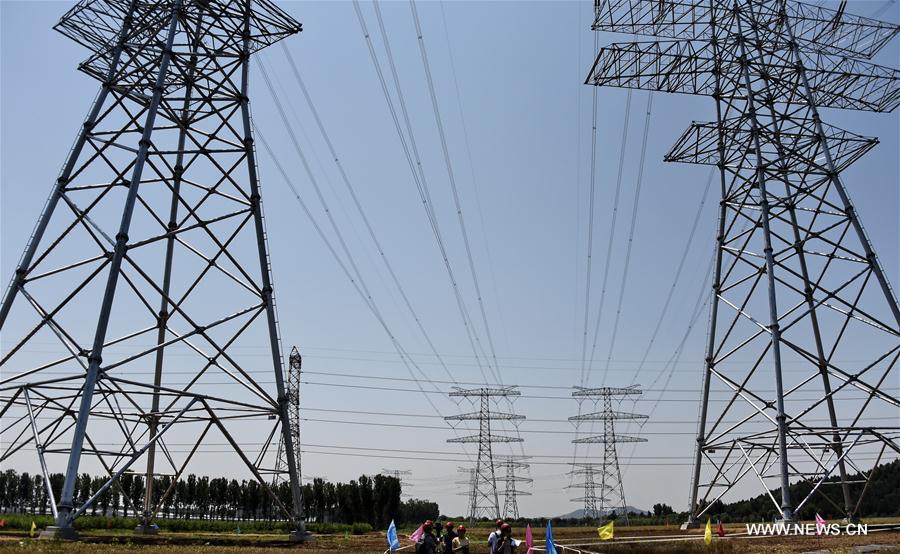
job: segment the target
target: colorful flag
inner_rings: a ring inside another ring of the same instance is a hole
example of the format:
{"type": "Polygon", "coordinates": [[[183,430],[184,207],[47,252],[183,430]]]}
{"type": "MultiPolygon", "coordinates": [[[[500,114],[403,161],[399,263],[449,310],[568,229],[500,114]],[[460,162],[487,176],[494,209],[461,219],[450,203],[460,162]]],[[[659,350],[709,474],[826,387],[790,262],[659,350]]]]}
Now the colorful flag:
{"type": "Polygon", "coordinates": [[[418,541],[424,534],[424,529],[423,525],[421,525],[407,538],[413,542],[418,542],[418,541]]]}
{"type": "Polygon", "coordinates": [[[392,552],[400,548],[400,542],[398,537],[396,528],[394,520],[392,520],[388,528],[387,533],[387,540],[389,547],[392,552]]]}
{"type": "Polygon", "coordinates": [[[533,535],[532,530],[529,523],[526,527],[525,536],[525,543],[528,549],[526,554],[532,554],[533,540],[533,535]]]}
{"type": "Polygon", "coordinates": [[[719,537],[724,537],[726,533],[724,528],[720,520],[718,520],[718,523],[716,533],[719,537]]]}
{"type": "Polygon", "coordinates": [[[610,521],[609,523],[598,528],[598,532],[600,540],[609,540],[613,539],[614,535],[614,522],[610,521]]]}
{"type": "Polygon", "coordinates": [[[705,530],[704,537],[704,541],[707,545],[711,544],[712,540],[712,536],[711,521],[712,520],[708,519],[705,530]]]}
{"type": "Polygon", "coordinates": [[[824,529],[828,527],[828,523],[817,513],[815,514],[816,532],[817,536],[822,533],[824,529]]]}
{"type": "Polygon", "coordinates": [[[549,520],[548,521],[546,532],[546,539],[545,550],[546,554],[559,554],[555,547],[552,531],[551,524],[549,520]]]}
{"type": "Polygon", "coordinates": [[[30,531],[30,536],[33,537],[37,528],[35,523],[33,520],[32,523],[30,531]]]}

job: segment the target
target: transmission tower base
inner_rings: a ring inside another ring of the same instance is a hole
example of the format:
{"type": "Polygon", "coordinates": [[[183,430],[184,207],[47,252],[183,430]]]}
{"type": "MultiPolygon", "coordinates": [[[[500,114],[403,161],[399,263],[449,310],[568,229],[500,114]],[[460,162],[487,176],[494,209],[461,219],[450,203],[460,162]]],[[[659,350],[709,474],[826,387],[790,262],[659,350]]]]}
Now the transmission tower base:
{"type": "Polygon", "coordinates": [[[66,540],[70,541],[79,540],[80,537],[77,531],[72,527],[47,526],[39,535],[39,540],[66,540]]]}
{"type": "Polygon", "coordinates": [[[680,527],[681,530],[686,530],[693,529],[701,527],[701,523],[694,519],[690,519],[683,523],[680,527]]]}
{"type": "Polygon", "coordinates": [[[139,524],[133,529],[133,534],[138,535],[158,535],[160,530],[158,526],[151,524],[139,524]]]}
{"type": "Polygon", "coordinates": [[[308,543],[315,542],[315,538],[312,533],[305,530],[296,530],[291,532],[288,539],[292,542],[301,543],[308,543]]]}

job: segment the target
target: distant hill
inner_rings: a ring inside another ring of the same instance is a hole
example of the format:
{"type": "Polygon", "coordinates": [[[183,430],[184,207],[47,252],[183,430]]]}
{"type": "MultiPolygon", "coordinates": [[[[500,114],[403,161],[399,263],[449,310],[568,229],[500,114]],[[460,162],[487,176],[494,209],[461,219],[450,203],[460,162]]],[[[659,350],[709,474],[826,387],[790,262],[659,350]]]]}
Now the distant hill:
{"type": "MultiPolygon", "coordinates": [[[[578,509],[568,513],[552,518],[555,519],[582,519],[586,517],[586,513],[584,509],[578,509]]],[[[629,514],[645,514],[649,510],[645,510],[631,506],[625,506],[629,514]]],[[[624,511],[621,507],[617,509],[604,512],[604,515],[614,512],[621,516],[624,511]]]]}

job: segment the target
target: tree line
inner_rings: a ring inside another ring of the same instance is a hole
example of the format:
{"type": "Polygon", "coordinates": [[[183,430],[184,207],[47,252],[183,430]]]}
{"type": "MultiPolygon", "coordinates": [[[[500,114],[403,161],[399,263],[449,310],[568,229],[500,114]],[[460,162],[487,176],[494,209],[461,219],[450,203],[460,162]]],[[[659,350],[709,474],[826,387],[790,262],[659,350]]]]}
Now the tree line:
{"type": "MultiPolygon", "coordinates": [[[[322,523],[367,523],[377,528],[385,528],[391,520],[411,523],[438,516],[437,503],[414,499],[401,502],[401,485],[397,478],[379,474],[374,476],[363,475],[347,483],[333,483],[317,478],[302,487],[305,514],[308,521],[322,523]]],[[[158,505],[166,491],[172,490],[164,499],[157,517],[204,520],[257,521],[261,520],[276,521],[286,519],[264,487],[256,480],[239,480],[190,474],[173,482],[172,476],[155,477],[152,490],[154,506],[158,505]]],[[[0,512],[45,515],[51,512],[49,497],[42,475],[8,469],[0,473],[0,512]]],[[[126,473],[121,476],[116,484],[106,489],[88,509],[85,515],[113,517],[138,517],[142,512],[146,487],[143,475],[126,473]]],[[[83,473],[76,479],[74,503],[77,507],[99,492],[107,478],[83,473]]],[[[273,492],[289,510],[293,501],[289,482],[282,481],[274,486],[273,492]]],[[[49,479],[54,498],[59,499],[64,480],[64,474],[54,472],[49,479]]]]}

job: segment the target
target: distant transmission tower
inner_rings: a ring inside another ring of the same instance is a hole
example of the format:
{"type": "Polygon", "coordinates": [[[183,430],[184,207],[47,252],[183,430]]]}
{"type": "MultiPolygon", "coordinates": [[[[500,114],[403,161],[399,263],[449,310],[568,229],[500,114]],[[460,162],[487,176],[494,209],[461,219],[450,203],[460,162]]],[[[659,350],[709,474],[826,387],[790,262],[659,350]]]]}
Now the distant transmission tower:
{"type": "Polygon", "coordinates": [[[456,493],[457,496],[463,496],[467,497],[467,513],[473,513],[475,510],[475,502],[476,496],[474,492],[477,485],[475,477],[475,468],[471,468],[459,467],[457,472],[467,474],[466,480],[456,481],[455,484],[464,486],[466,491],[462,492],[456,493]]]}
{"type": "MultiPolygon", "coordinates": [[[[616,443],[625,443],[646,442],[646,439],[616,433],[615,426],[616,421],[634,421],[646,419],[646,415],[615,411],[612,401],[643,394],[636,384],[625,388],[604,387],[598,388],[589,388],[577,387],[572,396],[578,400],[591,399],[602,404],[602,411],[573,416],[568,419],[577,424],[588,421],[602,421],[604,434],[576,439],[572,443],[601,443],[604,447],[602,464],[599,465],[599,484],[596,480],[595,467],[590,467],[590,476],[594,481],[594,485],[599,487],[600,495],[591,500],[592,505],[599,499],[599,517],[604,517],[620,508],[627,524],[628,520],[627,505],[616,448],[616,443]]],[[[588,512],[588,492],[586,486],[585,495],[585,511],[588,512]]],[[[595,514],[597,508],[593,506],[595,514]]]]}
{"type": "MultiPolygon", "coordinates": [[[[295,454],[294,458],[298,475],[302,476],[301,469],[300,415],[300,386],[302,366],[302,358],[296,346],[293,346],[289,356],[287,380],[287,396],[289,427],[295,454]]],[[[273,477],[273,482],[276,486],[284,476],[289,477],[287,458],[283,437],[279,441],[276,470],[273,477]]]]}
{"type": "Polygon", "coordinates": [[[524,461],[530,457],[517,455],[495,455],[496,465],[495,469],[504,471],[503,475],[497,479],[505,484],[504,491],[504,501],[502,515],[502,519],[515,520],[519,518],[518,496],[531,496],[530,492],[519,490],[518,485],[532,483],[533,479],[516,474],[518,470],[527,469],[531,466],[524,461]]]}
{"type": "Polygon", "coordinates": [[[721,188],[711,319],[690,503],[690,525],[746,477],[760,485],[784,520],[790,520],[823,485],[839,487],[845,517],[856,517],[862,499],[852,497],[847,471],[877,464],[886,449],[900,454],[900,430],[870,423],[896,414],[900,404],[894,387],[900,379],[900,308],[839,174],[878,142],[826,124],[820,118],[820,107],[889,112],[900,103],[899,71],[867,62],[898,33],[897,25],[849,14],[844,0],[836,10],[799,2],[751,0],[708,1],[612,0],[596,2],[595,30],[664,37],[663,41],[613,44],[601,50],[588,77],[589,84],[713,96],[716,121],[692,124],[665,156],[665,160],[717,166],[721,188]],[[790,478],[808,481],[812,485],[804,498],[791,498],[790,478]]]}
{"type": "Polygon", "coordinates": [[[602,488],[599,497],[597,492],[598,486],[596,479],[597,470],[603,465],[594,463],[572,463],[573,469],[566,474],[568,475],[582,478],[579,482],[573,483],[565,487],[568,489],[582,489],[582,496],[570,499],[573,502],[578,502],[583,503],[583,517],[590,519],[599,519],[601,513],[598,509],[598,499],[603,503],[602,488]]]}
{"type": "Polygon", "coordinates": [[[480,407],[479,411],[444,417],[449,421],[479,421],[479,431],[477,435],[448,439],[447,443],[478,443],[478,455],[471,484],[469,518],[470,522],[480,517],[500,518],[500,510],[497,487],[496,469],[492,453],[492,443],[500,443],[523,442],[523,438],[491,434],[491,420],[522,421],[524,416],[510,413],[492,412],[490,408],[492,398],[506,398],[521,395],[520,391],[513,386],[495,388],[487,387],[471,389],[463,389],[456,386],[449,396],[476,399],[480,407]]]}
{"type": "Polygon", "coordinates": [[[274,506],[293,522],[295,539],[305,538],[299,476],[290,421],[248,98],[251,54],[301,30],[301,25],[268,0],[81,0],[61,18],[55,29],[92,51],[79,68],[102,85],[75,140],[0,305],[4,351],[0,360],[0,414],[4,436],[0,463],[7,464],[33,440],[56,522],[46,535],[75,539],[74,522],[141,460],[146,466],[145,503],[125,501],[142,516],[138,531],[147,531],[204,440],[225,441],[233,452],[231,460],[245,467],[270,495],[274,506]],[[284,505],[266,481],[276,464],[273,436],[284,440],[294,507],[284,505]],[[106,473],[106,482],[96,493],[75,505],[75,488],[81,466],[106,473]],[[66,474],[57,499],[48,481],[54,464],[66,474]],[[167,491],[153,491],[153,476],[173,476],[167,491]],[[265,353],[250,360],[239,354],[262,347],[265,353]],[[275,386],[264,386],[262,370],[267,368],[275,386]],[[169,440],[186,448],[167,448],[169,440]]]}
{"type": "Polygon", "coordinates": [[[408,477],[412,475],[412,471],[410,470],[389,469],[383,468],[382,470],[382,474],[396,478],[400,482],[401,490],[401,497],[408,497],[412,496],[405,489],[410,488],[413,486],[403,477],[408,477]]]}

